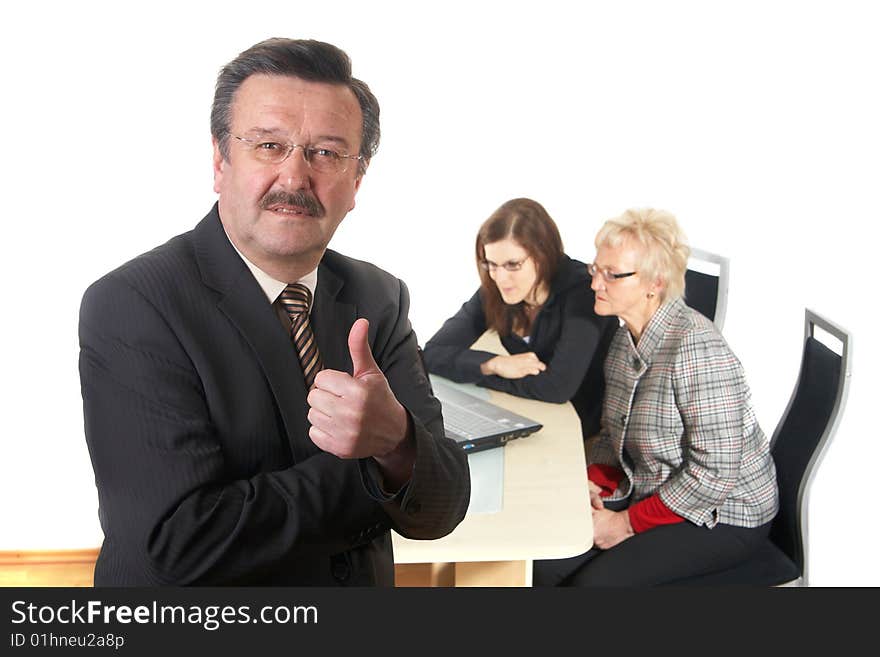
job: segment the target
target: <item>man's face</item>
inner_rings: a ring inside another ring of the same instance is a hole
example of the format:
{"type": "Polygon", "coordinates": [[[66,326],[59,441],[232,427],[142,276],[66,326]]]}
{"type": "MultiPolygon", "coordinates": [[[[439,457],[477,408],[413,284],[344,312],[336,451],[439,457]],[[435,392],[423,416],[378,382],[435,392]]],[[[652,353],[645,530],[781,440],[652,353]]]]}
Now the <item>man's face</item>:
{"type": "Polygon", "coordinates": [[[247,78],[235,94],[230,125],[230,134],[252,141],[244,142],[229,136],[228,159],[223,159],[218,143],[214,143],[214,189],[219,195],[219,212],[223,225],[236,247],[255,264],[266,270],[293,264],[316,264],[343,218],[355,206],[355,196],[361,181],[357,160],[343,160],[348,166],[343,173],[318,173],[311,169],[301,148],[295,148],[281,164],[264,163],[255,156],[253,142],[276,142],[328,148],[340,153],[358,155],[361,143],[362,115],[356,96],[346,86],[306,81],[295,77],[257,74],[247,78]]]}

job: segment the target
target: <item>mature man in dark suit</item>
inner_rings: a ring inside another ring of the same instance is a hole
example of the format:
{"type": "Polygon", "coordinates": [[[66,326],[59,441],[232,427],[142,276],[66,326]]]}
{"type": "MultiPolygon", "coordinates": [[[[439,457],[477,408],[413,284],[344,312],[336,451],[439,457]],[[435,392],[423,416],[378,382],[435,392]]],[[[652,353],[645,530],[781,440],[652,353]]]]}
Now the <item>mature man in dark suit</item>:
{"type": "Polygon", "coordinates": [[[104,541],[95,572],[96,585],[393,585],[390,527],[410,538],[433,539],[449,533],[463,518],[470,497],[466,455],[444,435],[439,404],[431,393],[408,317],[408,292],[402,282],[378,268],[326,250],[333,233],[350,209],[379,139],[378,104],[366,84],[352,77],[347,55],[322,42],[269,39],[245,51],[220,71],[212,111],[215,189],[219,202],[194,229],[131,261],[91,285],[83,298],[80,321],[80,369],[87,441],[96,477],[104,541]]]}

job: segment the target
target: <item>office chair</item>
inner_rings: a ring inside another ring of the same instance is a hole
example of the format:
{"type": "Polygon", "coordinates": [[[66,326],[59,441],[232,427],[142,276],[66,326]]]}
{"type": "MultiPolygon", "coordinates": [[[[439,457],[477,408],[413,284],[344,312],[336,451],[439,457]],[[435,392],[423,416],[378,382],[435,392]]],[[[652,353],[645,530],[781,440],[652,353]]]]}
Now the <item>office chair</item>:
{"type": "Polygon", "coordinates": [[[801,367],[798,380],[787,408],[771,439],[771,453],[775,461],[780,495],[780,509],[772,523],[768,538],[751,559],[730,569],[676,581],[675,586],[808,586],[808,556],[807,531],[809,492],[813,477],[825,451],[833,436],[846,401],[850,374],[851,337],[845,330],[807,309],[805,313],[805,331],[801,367]],[[813,335],[816,326],[840,341],[840,353],[836,353],[813,335]]]}
{"type": "Polygon", "coordinates": [[[719,331],[722,330],[726,313],[729,275],[729,259],[700,249],[692,248],[688,268],[685,274],[685,301],[687,305],[695,309],[714,322],[719,331]]]}

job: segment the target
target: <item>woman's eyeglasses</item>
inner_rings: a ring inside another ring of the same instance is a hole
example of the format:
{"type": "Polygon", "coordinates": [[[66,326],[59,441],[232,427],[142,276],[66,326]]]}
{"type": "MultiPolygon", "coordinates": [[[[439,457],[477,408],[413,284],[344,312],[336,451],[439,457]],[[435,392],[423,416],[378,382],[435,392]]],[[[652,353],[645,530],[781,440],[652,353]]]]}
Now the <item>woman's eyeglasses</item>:
{"type": "Polygon", "coordinates": [[[638,272],[614,273],[608,268],[599,268],[596,264],[592,263],[587,265],[587,270],[590,276],[595,277],[598,273],[603,277],[606,282],[610,283],[620,279],[635,275],[638,272]]]}

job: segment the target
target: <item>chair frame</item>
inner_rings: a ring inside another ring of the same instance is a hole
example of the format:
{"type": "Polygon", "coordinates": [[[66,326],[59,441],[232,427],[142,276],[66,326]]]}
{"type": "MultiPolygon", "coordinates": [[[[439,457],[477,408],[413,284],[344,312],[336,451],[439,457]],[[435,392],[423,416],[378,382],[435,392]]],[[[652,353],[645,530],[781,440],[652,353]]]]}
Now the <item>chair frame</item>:
{"type": "Polygon", "coordinates": [[[696,260],[702,261],[718,265],[720,269],[718,277],[718,290],[715,315],[713,322],[720,332],[723,328],[727,310],[728,290],[729,285],[730,263],[729,258],[697,248],[690,248],[690,258],[696,260]]]}
{"type": "MultiPolygon", "coordinates": [[[[851,362],[852,338],[848,331],[808,308],[805,309],[804,334],[801,353],[808,337],[815,337],[815,326],[841,341],[841,380],[831,412],[831,419],[817,443],[799,486],[796,512],[802,567],[801,577],[779,586],[809,587],[808,569],[809,565],[808,517],[809,497],[815,473],[824,456],[827,444],[836,431],[846,403],[851,375],[851,362]]],[[[801,385],[803,366],[802,362],[797,381],[787,406],[776,427],[770,443],[771,453],[775,445],[779,434],[787,419],[801,385]]]]}

